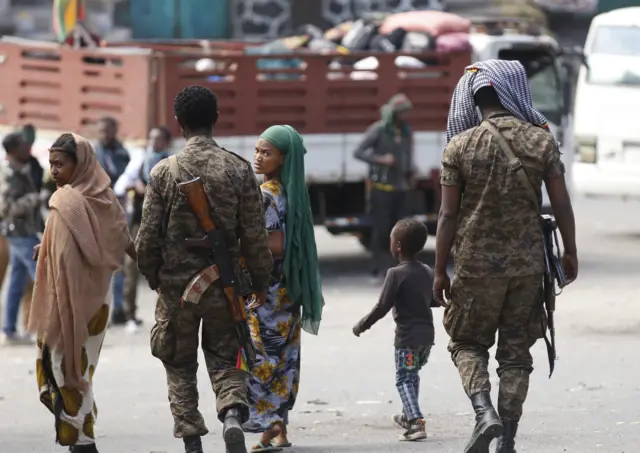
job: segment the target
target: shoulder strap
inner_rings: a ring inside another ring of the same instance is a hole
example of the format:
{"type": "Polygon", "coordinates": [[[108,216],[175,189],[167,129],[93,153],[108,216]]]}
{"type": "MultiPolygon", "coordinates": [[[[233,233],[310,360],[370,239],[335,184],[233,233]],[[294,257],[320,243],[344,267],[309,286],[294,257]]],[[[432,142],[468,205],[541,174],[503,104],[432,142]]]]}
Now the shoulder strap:
{"type": "Polygon", "coordinates": [[[523,166],[521,161],[514,153],[512,149],[502,135],[493,124],[486,120],[481,122],[480,126],[487,130],[497,141],[499,146],[509,162],[509,167],[518,177],[521,183],[526,189],[529,197],[536,207],[539,213],[541,209],[536,192],[523,166]]]}
{"type": "Polygon", "coordinates": [[[176,184],[180,183],[180,173],[179,166],[177,160],[177,156],[174,154],[175,155],[171,155],[168,159],[169,166],[169,170],[176,184]]]}
{"type": "Polygon", "coordinates": [[[162,224],[162,229],[164,235],[168,228],[168,224],[174,201],[178,187],[177,187],[180,182],[180,172],[178,164],[176,155],[171,155],[168,159],[170,173],[175,184],[171,193],[171,197],[168,205],[168,209],[165,213],[162,224]]]}

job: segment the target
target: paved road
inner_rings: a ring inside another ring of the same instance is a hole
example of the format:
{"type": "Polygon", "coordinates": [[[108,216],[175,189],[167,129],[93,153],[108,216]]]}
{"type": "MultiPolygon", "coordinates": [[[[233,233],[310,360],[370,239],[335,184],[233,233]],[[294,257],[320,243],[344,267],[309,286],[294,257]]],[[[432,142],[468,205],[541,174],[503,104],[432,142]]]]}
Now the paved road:
{"type": "MultiPolygon", "coordinates": [[[[580,200],[577,204],[581,266],[580,280],[558,299],[557,323],[559,359],[554,377],[549,381],[544,344],[535,345],[536,366],[519,439],[519,451],[534,453],[636,453],[640,451],[640,311],[637,304],[640,272],[640,224],[639,205],[580,200]]],[[[351,326],[374,304],[379,289],[371,285],[366,276],[367,257],[352,238],[332,238],[319,231],[318,237],[326,290],[325,320],[319,337],[303,336],[303,369],[298,406],[292,416],[291,437],[296,445],[291,452],[391,452],[399,448],[408,452],[428,451],[444,453],[461,452],[472,425],[471,409],[446,350],[446,336],[441,326],[441,312],[436,312],[436,345],[430,362],[423,373],[421,402],[426,416],[429,438],[424,444],[397,444],[398,431],[390,422],[391,415],[399,410],[399,399],[395,392],[393,357],[393,323],[389,317],[357,340],[351,333],[351,326]]],[[[146,322],[146,330],[132,336],[117,328],[109,332],[96,377],[96,396],[101,415],[97,429],[100,452],[112,453],[183,452],[181,443],[171,437],[172,424],[166,397],[164,372],[160,363],[149,355],[147,331],[151,324],[154,299],[147,289],[141,296],[142,315],[146,322]]],[[[0,453],[54,452],[63,450],[53,444],[53,419],[38,402],[34,378],[33,350],[24,348],[0,349],[0,453]]],[[[201,407],[212,433],[205,438],[205,452],[221,452],[221,428],[215,418],[214,401],[203,367],[200,371],[201,407]]],[[[425,259],[432,260],[432,253],[426,252],[425,259]]]]}

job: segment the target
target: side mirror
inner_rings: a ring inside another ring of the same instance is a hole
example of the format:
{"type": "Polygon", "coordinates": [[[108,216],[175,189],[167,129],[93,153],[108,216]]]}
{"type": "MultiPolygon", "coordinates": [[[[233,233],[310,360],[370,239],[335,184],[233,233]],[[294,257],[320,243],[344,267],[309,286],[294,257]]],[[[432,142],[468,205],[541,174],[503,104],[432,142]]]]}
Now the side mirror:
{"type": "Polygon", "coordinates": [[[579,55],[580,60],[582,65],[588,70],[590,69],[586,55],[582,52],[579,55]]]}
{"type": "Polygon", "coordinates": [[[588,61],[583,48],[579,46],[573,46],[575,47],[562,48],[559,53],[562,57],[574,59],[578,59],[582,65],[589,69],[588,61]]]}

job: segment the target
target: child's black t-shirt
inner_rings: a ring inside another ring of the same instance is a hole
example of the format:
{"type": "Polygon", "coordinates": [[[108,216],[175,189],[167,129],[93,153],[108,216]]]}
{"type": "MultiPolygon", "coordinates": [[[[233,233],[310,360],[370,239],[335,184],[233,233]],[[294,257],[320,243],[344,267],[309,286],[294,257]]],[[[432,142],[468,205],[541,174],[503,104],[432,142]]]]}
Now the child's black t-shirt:
{"type": "Polygon", "coordinates": [[[392,309],[396,326],[395,347],[408,348],[434,344],[434,332],[433,317],[431,308],[433,299],[432,293],[433,277],[432,269],[420,262],[406,262],[388,270],[379,301],[372,311],[361,322],[362,331],[367,330],[383,317],[392,309]]]}

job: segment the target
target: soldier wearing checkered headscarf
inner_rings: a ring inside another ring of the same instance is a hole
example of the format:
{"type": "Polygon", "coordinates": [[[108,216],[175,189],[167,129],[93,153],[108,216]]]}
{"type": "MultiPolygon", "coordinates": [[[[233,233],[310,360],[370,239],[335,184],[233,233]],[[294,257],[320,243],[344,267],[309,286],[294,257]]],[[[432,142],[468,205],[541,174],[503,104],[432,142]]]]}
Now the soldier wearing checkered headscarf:
{"type": "Polygon", "coordinates": [[[493,59],[479,62],[467,67],[463,76],[458,83],[453,95],[447,123],[447,144],[456,135],[480,124],[481,120],[478,115],[473,95],[481,88],[491,85],[495,90],[504,108],[520,119],[548,129],[547,121],[545,117],[533,107],[531,96],[525,69],[519,61],[497,60],[493,59]]]}
{"type": "MultiPolygon", "coordinates": [[[[464,453],[488,452],[491,441],[499,437],[496,453],[515,453],[515,438],[528,391],[533,362],[530,349],[545,333],[543,308],[540,301],[544,268],[544,254],[539,212],[542,184],[563,180],[564,169],[556,143],[547,126],[545,117],[533,108],[525,70],[521,63],[514,61],[488,60],[467,67],[454,92],[447,125],[447,145],[442,157],[441,181],[442,195],[436,242],[436,260],[434,272],[434,297],[442,302],[442,293],[449,293],[451,299],[442,321],[451,339],[448,349],[476,414],[476,425],[464,453]],[[500,332],[496,355],[500,380],[497,412],[491,401],[491,386],[488,368],[489,350],[500,332]],[[452,284],[446,272],[446,265],[454,240],[455,246],[454,278],[452,284]],[[530,184],[526,186],[519,177],[523,167],[530,184]],[[511,149],[515,159],[500,146],[501,141],[511,149]]],[[[566,188],[555,182],[558,193],[566,193],[566,188]]]]}

